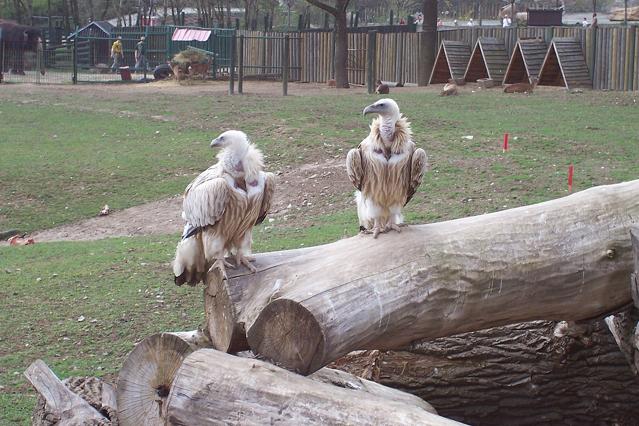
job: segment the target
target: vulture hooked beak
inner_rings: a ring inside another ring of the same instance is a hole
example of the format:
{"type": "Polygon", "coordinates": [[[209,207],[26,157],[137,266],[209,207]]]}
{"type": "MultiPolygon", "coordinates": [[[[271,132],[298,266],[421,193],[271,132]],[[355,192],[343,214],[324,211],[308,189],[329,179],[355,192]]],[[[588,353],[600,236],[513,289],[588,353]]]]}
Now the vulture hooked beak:
{"type": "Polygon", "coordinates": [[[222,146],[222,142],[219,137],[214,139],[213,139],[210,144],[210,147],[213,148],[217,148],[222,146]]]}
{"type": "Polygon", "coordinates": [[[363,110],[363,115],[365,115],[371,113],[376,113],[378,112],[376,103],[368,106],[363,110]]]}

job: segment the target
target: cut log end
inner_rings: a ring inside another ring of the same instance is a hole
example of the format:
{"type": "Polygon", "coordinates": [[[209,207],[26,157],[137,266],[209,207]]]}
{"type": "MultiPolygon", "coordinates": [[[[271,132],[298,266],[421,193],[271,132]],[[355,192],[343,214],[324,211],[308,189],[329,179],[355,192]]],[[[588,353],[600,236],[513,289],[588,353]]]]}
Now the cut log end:
{"type": "Polygon", "coordinates": [[[177,371],[182,364],[185,357],[200,347],[210,346],[208,338],[204,339],[202,331],[179,333],[161,333],[150,336],[137,345],[126,359],[118,376],[117,399],[120,425],[164,424],[163,415],[166,400],[177,371]]]}
{"type": "Polygon", "coordinates": [[[289,299],[279,299],[272,302],[264,308],[253,325],[248,331],[247,336],[248,342],[253,351],[268,359],[275,361],[277,365],[304,375],[308,375],[322,367],[325,342],[324,336],[320,325],[314,316],[301,304],[289,299]]]}
{"type": "Polygon", "coordinates": [[[216,349],[225,352],[237,352],[249,349],[243,324],[238,322],[235,307],[227,290],[228,281],[224,280],[217,274],[210,273],[205,277],[204,298],[206,321],[206,327],[213,346],[216,349]]]}

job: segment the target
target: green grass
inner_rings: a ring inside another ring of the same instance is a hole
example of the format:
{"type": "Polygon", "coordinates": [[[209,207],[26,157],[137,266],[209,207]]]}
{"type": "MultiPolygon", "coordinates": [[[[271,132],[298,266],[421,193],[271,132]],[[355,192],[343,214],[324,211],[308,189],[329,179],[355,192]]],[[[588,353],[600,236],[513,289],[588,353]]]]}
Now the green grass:
{"type": "MultiPolygon", "coordinates": [[[[19,91],[6,91],[0,104],[0,116],[3,126],[0,142],[0,230],[15,228],[28,231],[54,226],[94,215],[105,202],[117,210],[179,193],[190,179],[214,160],[207,141],[224,129],[243,128],[266,153],[269,170],[341,156],[366,135],[369,118],[361,117],[361,108],[377,98],[368,95],[293,97],[286,98],[250,95],[241,97],[173,96],[160,92],[122,98],[122,92],[94,96],[88,91],[41,91],[27,103],[19,91]]],[[[543,92],[530,96],[506,96],[496,91],[470,93],[454,98],[440,98],[432,91],[400,94],[395,97],[413,124],[416,142],[430,153],[431,170],[405,215],[410,222],[429,222],[483,213],[551,199],[566,194],[567,164],[575,164],[575,189],[639,178],[639,112],[632,94],[543,92]],[[511,134],[511,150],[505,154],[500,151],[503,132],[511,134]]],[[[43,358],[61,378],[73,375],[98,375],[113,379],[134,343],[158,331],[195,329],[203,320],[201,289],[174,287],[169,266],[178,236],[172,235],[69,243],[44,243],[23,247],[0,247],[0,391],[0,424],[27,424],[36,396],[21,374],[34,359],[43,358]]],[[[290,214],[292,220],[277,218],[258,227],[254,234],[256,251],[280,250],[330,242],[357,233],[356,210],[350,205],[327,214],[307,218],[302,211],[290,214]]],[[[331,195],[331,202],[351,198],[350,192],[331,195]]]]}

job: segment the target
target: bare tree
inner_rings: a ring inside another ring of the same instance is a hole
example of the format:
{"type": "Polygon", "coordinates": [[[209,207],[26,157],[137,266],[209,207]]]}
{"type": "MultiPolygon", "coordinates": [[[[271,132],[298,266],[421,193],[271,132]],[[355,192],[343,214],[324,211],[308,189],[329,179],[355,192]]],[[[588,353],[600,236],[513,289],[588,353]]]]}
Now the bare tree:
{"type": "Polygon", "coordinates": [[[334,59],[335,63],[335,79],[337,88],[349,88],[347,68],[348,56],[348,38],[347,17],[346,13],[350,0],[334,0],[334,6],[319,0],[305,0],[310,4],[319,8],[334,16],[335,20],[335,55],[334,59]]]}

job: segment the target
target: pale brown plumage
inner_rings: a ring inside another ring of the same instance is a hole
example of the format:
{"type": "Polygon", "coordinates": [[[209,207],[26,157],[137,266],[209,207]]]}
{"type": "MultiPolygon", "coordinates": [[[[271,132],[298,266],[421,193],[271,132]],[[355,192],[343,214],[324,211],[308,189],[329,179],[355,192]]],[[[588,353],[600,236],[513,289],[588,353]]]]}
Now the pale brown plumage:
{"type": "Polygon", "coordinates": [[[448,83],[445,84],[440,94],[440,96],[451,96],[456,95],[458,94],[458,90],[457,85],[454,79],[449,79],[448,83]]]}
{"type": "Polygon", "coordinates": [[[349,178],[357,190],[356,197],[360,227],[364,231],[370,231],[375,235],[392,229],[398,230],[403,220],[401,209],[411,200],[422,180],[427,164],[427,158],[424,150],[416,147],[411,138],[412,133],[407,119],[401,116],[395,102],[389,99],[382,99],[375,104],[390,104],[392,110],[396,109],[396,113],[392,118],[384,117],[380,112],[380,117],[373,120],[369,136],[355,149],[350,150],[347,156],[347,171],[349,178]]]}
{"type": "Polygon", "coordinates": [[[248,140],[243,132],[229,131],[216,138],[211,145],[225,148],[218,156],[219,162],[203,172],[187,186],[184,195],[182,215],[186,222],[183,238],[178,245],[173,266],[176,284],[188,283],[194,285],[201,281],[209,269],[218,268],[224,276],[226,267],[234,267],[223,259],[226,254],[235,254],[236,265],[243,264],[253,271],[256,271],[244,255],[250,252],[252,227],[258,222],[260,217],[264,218],[269,207],[274,188],[274,180],[272,174],[263,172],[262,154],[248,140]]]}

